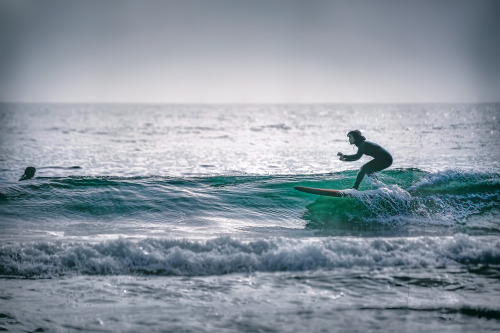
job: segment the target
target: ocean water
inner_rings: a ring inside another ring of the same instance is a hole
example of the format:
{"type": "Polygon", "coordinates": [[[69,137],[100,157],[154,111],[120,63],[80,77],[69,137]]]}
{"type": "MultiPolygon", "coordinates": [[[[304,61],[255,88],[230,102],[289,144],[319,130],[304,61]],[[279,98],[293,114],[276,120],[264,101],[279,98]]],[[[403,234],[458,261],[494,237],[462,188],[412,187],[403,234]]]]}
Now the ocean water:
{"type": "Polygon", "coordinates": [[[78,105],[0,104],[0,330],[19,332],[330,332],[334,331],[415,332],[492,331],[500,328],[500,104],[434,105],[78,105]],[[392,153],[395,162],[390,168],[364,180],[358,192],[350,190],[359,168],[371,158],[349,163],[338,161],[337,152],[354,153],[345,135],[351,129],[360,129],[370,141],[378,142],[392,153]],[[294,186],[344,189],[353,195],[341,198],[321,197],[295,191],[294,186]],[[26,166],[35,166],[38,172],[33,180],[18,182],[26,166]]]}

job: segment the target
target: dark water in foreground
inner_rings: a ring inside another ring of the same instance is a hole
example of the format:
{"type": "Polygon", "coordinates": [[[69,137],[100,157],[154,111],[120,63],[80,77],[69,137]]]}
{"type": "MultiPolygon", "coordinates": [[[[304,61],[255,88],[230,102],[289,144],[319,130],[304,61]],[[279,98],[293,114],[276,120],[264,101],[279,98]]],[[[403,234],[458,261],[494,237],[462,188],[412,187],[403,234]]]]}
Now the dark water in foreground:
{"type": "Polygon", "coordinates": [[[499,105],[324,106],[180,106],[2,105],[0,109],[0,299],[0,329],[15,331],[146,331],[199,332],[208,331],[277,332],[318,331],[480,331],[497,329],[500,319],[500,179],[498,137],[499,105]],[[370,159],[345,164],[335,159],[336,151],[351,152],[344,133],[358,127],[372,140],[385,146],[395,156],[394,166],[364,181],[359,191],[342,198],[319,197],[295,191],[293,186],[350,189],[359,167],[370,159]],[[38,172],[34,180],[17,182],[25,166],[36,165],[38,172]]]}

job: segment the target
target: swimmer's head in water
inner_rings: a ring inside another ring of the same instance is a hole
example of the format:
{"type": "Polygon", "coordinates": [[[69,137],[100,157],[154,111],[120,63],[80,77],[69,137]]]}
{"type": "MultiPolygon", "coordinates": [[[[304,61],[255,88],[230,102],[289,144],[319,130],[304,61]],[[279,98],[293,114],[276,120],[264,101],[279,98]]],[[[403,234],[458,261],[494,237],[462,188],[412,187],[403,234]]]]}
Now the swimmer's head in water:
{"type": "Polygon", "coordinates": [[[352,130],[354,131],[350,131],[347,135],[349,138],[349,140],[350,144],[354,144],[358,145],[362,142],[366,140],[366,138],[362,135],[361,131],[357,130],[352,130]]]}
{"type": "Polygon", "coordinates": [[[24,173],[20,179],[19,180],[19,181],[26,180],[33,178],[35,174],[36,170],[34,167],[27,167],[24,172],[24,173]]]}

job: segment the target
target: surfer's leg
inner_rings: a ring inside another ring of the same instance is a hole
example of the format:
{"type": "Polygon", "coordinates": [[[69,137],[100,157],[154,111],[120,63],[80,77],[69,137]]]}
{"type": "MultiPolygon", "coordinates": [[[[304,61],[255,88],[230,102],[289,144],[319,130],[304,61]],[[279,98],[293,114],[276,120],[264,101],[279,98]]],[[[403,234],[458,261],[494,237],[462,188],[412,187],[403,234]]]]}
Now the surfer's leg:
{"type": "Polygon", "coordinates": [[[357,190],[358,189],[361,182],[365,175],[365,171],[364,173],[363,169],[362,167],[358,173],[356,180],[353,186],[353,188],[357,190]]]}
{"type": "Polygon", "coordinates": [[[358,172],[356,180],[353,186],[354,189],[358,189],[360,184],[364,177],[366,173],[370,173],[371,169],[370,167],[370,163],[374,161],[370,161],[361,167],[360,171],[358,172]]]}
{"type": "Polygon", "coordinates": [[[363,179],[365,175],[371,175],[376,172],[384,169],[391,165],[386,161],[372,160],[361,167],[360,171],[359,171],[354,185],[353,188],[358,189],[360,184],[363,179]]]}

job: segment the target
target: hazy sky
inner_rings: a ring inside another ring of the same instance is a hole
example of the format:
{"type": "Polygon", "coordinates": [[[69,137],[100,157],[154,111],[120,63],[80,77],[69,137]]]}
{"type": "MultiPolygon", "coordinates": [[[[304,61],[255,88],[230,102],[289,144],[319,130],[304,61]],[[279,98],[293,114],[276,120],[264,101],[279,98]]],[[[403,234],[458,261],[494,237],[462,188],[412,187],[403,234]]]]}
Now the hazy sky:
{"type": "Polygon", "coordinates": [[[500,1],[470,0],[365,0],[328,1],[221,0],[138,1],[72,0],[0,0],[0,102],[126,102],[169,103],[276,103],[464,102],[500,101],[500,1]]]}

